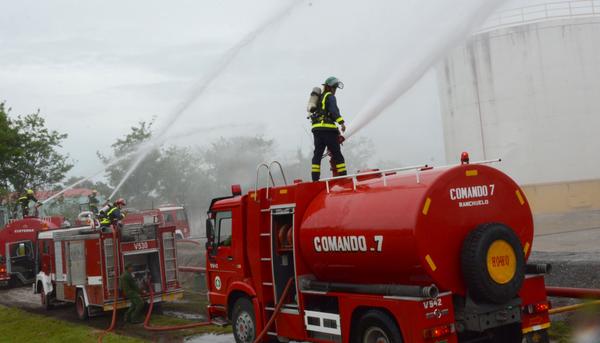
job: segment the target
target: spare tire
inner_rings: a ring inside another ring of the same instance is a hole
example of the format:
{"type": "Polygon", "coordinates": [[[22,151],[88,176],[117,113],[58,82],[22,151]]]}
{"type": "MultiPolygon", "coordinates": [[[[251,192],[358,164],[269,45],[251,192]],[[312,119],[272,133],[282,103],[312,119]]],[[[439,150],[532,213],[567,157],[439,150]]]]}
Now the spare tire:
{"type": "Polygon", "coordinates": [[[461,263],[463,275],[469,294],[473,300],[503,304],[516,297],[523,283],[525,275],[525,258],[521,242],[513,230],[503,224],[495,223],[488,223],[480,226],[469,234],[463,243],[461,254],[461,263]]]}

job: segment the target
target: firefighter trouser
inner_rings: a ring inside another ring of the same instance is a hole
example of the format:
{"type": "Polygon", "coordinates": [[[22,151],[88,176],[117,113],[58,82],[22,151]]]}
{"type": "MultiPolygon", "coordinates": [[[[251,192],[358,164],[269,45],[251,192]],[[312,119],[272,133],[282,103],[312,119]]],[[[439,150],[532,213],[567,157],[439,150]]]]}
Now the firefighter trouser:
{"type": "Polygon", "coordinates": [[[30,209],[28,205],[21,204],[22,214],[23,217],[28,216],[29,216],[29,211],[30,209]]]}
{"type": "Polygon", "coordinates": [[[128,309],[125,314],[125,321],[131,323],[141,322],[142,320],[141,315],[144,307],[144,303],[142,299],[139,294],[128,294],[127,297],[131,303],[130,307],[128,309]]]}
{"type": "Polygon", "coordinates": [[[334,163],[338,175],[346,175],[346,167],[343,155],[342,155],[338,137],[340,133],[336,130],[313,130],[314,142],[314,154],[312,160],[312,180],[317,181],[320,179],[321,161],[326,147],[332,155],[331,157],[334,163]]]}

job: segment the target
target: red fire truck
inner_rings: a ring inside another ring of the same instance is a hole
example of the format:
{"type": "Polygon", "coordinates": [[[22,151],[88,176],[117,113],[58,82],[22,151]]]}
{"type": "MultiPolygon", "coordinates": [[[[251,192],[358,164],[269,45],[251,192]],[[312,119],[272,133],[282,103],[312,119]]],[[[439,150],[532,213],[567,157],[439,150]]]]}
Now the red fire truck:
{"type": "Polygon", "coordinates": [[[190,228],[186,212],[184,206],[164,205],[158,208],[138,211],[130,211],[125,218],[124,221],[129,223],[138,222],[145,216],[152,215],[157,217],[161,226],[175,226],[175,234],[177,239],[190,238],[190,228]]]}
{"type": "Polygon", "coordinates": [[[60,228],[65,218],[59,216],[42,218],[34,217],[26,217],[22,219],[12,220],[0,231],[0,285],[5,286],[12,284],[25,284],[32,283],[38,270],[38,264],[36,246],[38,233],[43,231],[52,230],[60,228]]]}
{"type": "Polygon", "coordinates": [[[183,206],[169,205],[162,205],[157,209],[161,212],[164,219],[164,225],[172,225],[176,226],[176,230],[177,238],[181,239],[188,238],[191,236],[190,227],[187,215],[186,210],[183,206]]]}
{"type": "MultiPolygon", "coordinates": [[[[521,188],[509,177],[486,162],[435,168],[424,166],[380,171],[376,170],[309,183],[302,182],[258,188],[258,171],[256,189],[242,196],[239,187],[234,187],[233,196],[212,200],[207,221],[207,277],[210,317],[216,321],[228,320],[232,324],[236,342],[253,342],[276,311],[280,310],[264,341],[275,339],[282,341],[407,343],[500,342],[549,342],[547,331],[550,325],[544,279],[548,265],[527,265],[533,241],[533,222],[530,207],[521,188]],[[286,286],[291,279],[291,288],[286,296],[286,286]]],[[[259,168],[267,169],[272,181],[271,167],[264,164],[259,168]]]]}
{"type": "MultiPolygon", "coordinates": [[[[171,301],[182,298],[183,292],[178,281],[175,239],[175,227],[159,227],[157,218],[148,216],[143,223],[125,224],[113,234],[112,230],[103,230],[91,226],[43,232],[38,235],[38,248],[40,255],[41,271],[37,274],[34,292],[40,294],[42,305],[49,309],[56,302],[66,302],[75,303],[76,312],[80,319],[106,311],[129,306],[129,301],[119,294],[115,305],[114,280],[123,272],[125,264],[132,263],[134,267],[134,275],[143,290],[149,282],[154,292],[154,302],[171,301]]],[[[149,291],[142,297],[148,301],[149,291]]]]}

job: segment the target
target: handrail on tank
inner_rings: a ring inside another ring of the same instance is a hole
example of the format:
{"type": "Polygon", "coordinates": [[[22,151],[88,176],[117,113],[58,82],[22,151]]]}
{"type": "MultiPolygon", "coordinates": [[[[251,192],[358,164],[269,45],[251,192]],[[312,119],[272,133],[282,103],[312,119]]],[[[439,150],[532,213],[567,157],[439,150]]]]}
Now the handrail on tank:
{"type": "MultiPolygon", "coordinates": [[[[476,165],[487,164],[503,162],[501,158],[495,158],[497,159],[492,159],[486,160],[476,161],[468,163],[468,165],[476,165]]],[[[453,164],[449,164],[435,167],[438,168],[444,168],[451,167],[459,165],[462,165],[459,163],[455,163],[453,164]]]]}
{"type": "Polygon", "coordinates": [[[559,1],[527,6],[499,11],[491,15],[476,33],[481,33],[497,29],[538,22],[550,19],[571,18],[600,15],[600,1],[596,0],[571,0],[567,1],[559,1]]]}
{"type": "MultiPolygon", "coordinates": [[[[285,185],[287,186],[288,184],[283,168],[280,162],[279,162],[275,160],[271,162],[268,167],[269,168],[269,172],[271,173],[271,169],[273,165],[277,165],[278,166],[283,179],[285,185]]],[[[272,174],[271,177],[272,179],[272,174]]]]}
{"type": "Polygon", "coordinates": [[[259,175],[260,171],[263,167],[267,169],[268,174],[268,178],[266,184],[266,195],[267,199],[269,198],[269,178],[271,182],[270,184],[274,187],[276,186],[271,170],[273,165],[277,165],[279,168],[285,185],[288,185],[287,180],[281,164],[281,163],[275,160],[268,164],[264,163],[260,163],[257,167],[256,176],[256,180],[254,192],[254,200],[258,202],[257,195],[258,189],[259,175]]]}
{"type": "MultiPolygon", "coordinates": [[[[269,166],[265,163],[263,162],[258,165],[256,169],[256,179],[254,193],[254,200],[258,202],[257,194],[258,190],[259,176],[260,171],[262,167],[266,168],[268,173],[269,173],[269,176],[271,176],[271,182],[273,182],[273,179],[271,173],[270,175],[269,166]]],[[[267,189],[268,187],[269,181],[267,178],[267,189]]]]}
{"type": "MultiPolygon", "coordinates": [[[[339,180],[341,179],[352,178],[353,186],[353,190],[356,190],[358,176],[365,176],[370,175],[381,174],[384,186],[387,186],[386,174],[392,172],[405,171],[412,170],[416,170],[417,183],[420,183],[420,172],[422,169],[429,168],[429,165],[425,164],[426,165],[418,165],[414,166],[373,171],[359,173],[339,176],[332,177],[319,180],[319,181],[323,181],[326,183],[326,187],[327,193],[330,193],[329,181],[339,180]]],[[[473,165],[478,164],[487,164],[500,162],[502,161],[501,157],[496,159],[484,160],[469,163],[473,165]]],[[[448,167],[457,165],[456,163],[451,165],[441,166],[436,168],[448,167]]]]}
{"type": "Polygon", "coordinates": [[[388,169],[384,170],[371,171],[353,174],[338,176],[322,179],[319,181],[324,181],[326,184],[327,194],[330,190],[329,182],[337,180],[351,178],[353,183],[353,190],[356,190],[357,180],[357,176],[365,176],[372,175],[381,174],[383,181],[384,186],[387,186],[386,174],[392,172],[415,170],[423,169],[429,166],[425,164],[426,165],[421,165],[405,167],[388,169]]]}

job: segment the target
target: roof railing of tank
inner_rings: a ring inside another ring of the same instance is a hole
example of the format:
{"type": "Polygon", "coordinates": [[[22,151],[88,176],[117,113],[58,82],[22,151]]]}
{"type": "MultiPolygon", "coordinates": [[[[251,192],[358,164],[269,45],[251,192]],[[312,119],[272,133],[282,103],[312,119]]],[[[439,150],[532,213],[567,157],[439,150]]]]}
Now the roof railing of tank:
{"type": "Polygon", "coordinates": [[[276,184],[273,177],[272,170],[273,166],[278,166],[284,183],[287,187],[287,179],[283,170],[281,163],[275,160],[268,164],[264,162],[259,164],[256,169],[256,181],[254,191],[254,197],[255,201],[258,201],[257,195],[260,172],[261,169],[266,169],[268,174],[268,178],[266,184],[266,196],[269,200],[269,188],[271,184],[275,188],[276,184]]]}
{"type": "MultiPolygon", "coordinates": [[[[357,177],[364,176],[380,174],[383,182],[383,186],[387,186],[387,174],[394,172],[415,170],[416,183],[420,183],[420,172],[424,170],[428,170],[434,168],[426,164],[425,165],[421,165],[390,169],[364,172],[353,174],[339,176],[318,180],[326,183],[326,187],[327,193],[330,193],[330,187],[329,182],[332,181],[350,178],[352,179],[353,186],[353,190],[356,191],[357,184],[358,182],[357,177]]],[[[469,164],[487,164],[500,162],[503,161],[499,158],[495,159],[477,161],[469,164]]],[[[455,166],[458,164],[450,164],[452,165],[441,166],[435,168],[441,168],[455,166]]]]}
{"type": "Polygon", "coordinates": [[[332,181],[346,179],[351,178],[353,185],[353,190],[356,190],[357,182],[358,182],[357,177],[364,176],[380,174],[382,178],[384,186],[387,186],[387,176],[386,174],[394,172],[405,171],[416,170],[417,183],[420,183],[419,172],[422,169],[430,167],[426,165],[420,165],[405,167],[365,172],[353,174],[339,176],[318,180],[326,183],[326,189],[328,194],[330,191],[330,187],[329,182],[332,181]]]}
{"type": "Polygon", "coordinates": [[[501,10],[494,13],[486,20],[476,33],[483,33],[497,29],[510,27],[534,23],[552,19],[573,18],[595,16],[600,15],[600,0],[569,0],[565,1],[558,1],[510,9],[501,10]]]}

